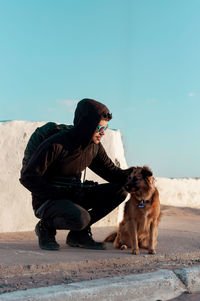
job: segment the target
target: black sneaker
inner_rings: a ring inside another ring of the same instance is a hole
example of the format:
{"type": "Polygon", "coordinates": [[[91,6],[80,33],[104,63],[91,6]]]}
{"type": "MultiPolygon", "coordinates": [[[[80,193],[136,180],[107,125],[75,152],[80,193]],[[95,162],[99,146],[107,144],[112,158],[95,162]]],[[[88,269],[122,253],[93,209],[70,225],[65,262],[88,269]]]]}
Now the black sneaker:
{"type": "Polygon", "coordinates": [[[97,242],[93,240],[91,230],[89,229],[85,229],[81,231],[70,231],[67,237],[66,242],[69,246],[73,247],[77,247],[89,249],[100,250],[105,250],[106,248],[106,244],[101,242],[97,242]]]}
{"type": "Polygon", "coordinates": [[[52,229],[47,229],[49,228],[45,227],[43,220],[40,220],[37,224],[35,228],[35,232],[38,237],[39,242],[39,246],[41,249],[48,250],[57,250],[60,248],[59,244],[55,241],[56,230],[52,229]]]}

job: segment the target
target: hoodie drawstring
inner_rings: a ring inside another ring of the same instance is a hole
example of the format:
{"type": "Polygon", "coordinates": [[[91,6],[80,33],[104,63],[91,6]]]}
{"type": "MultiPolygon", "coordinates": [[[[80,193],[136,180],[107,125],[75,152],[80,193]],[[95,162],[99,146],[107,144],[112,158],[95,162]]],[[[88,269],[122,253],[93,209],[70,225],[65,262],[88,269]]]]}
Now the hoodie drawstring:
{"type": "Polygon", "coordinates": [[[85,170],[84,168],[83,182],[84,184],[86,177],[86,167],[87,169],[86,162],[86,152],[83,151],[83,155],[81,156],[80,165],[80,175],[82,173],[81,171],[82,167],[83,157],[84,154],[84,159],[85,163],[84,161],[85,170]]]}

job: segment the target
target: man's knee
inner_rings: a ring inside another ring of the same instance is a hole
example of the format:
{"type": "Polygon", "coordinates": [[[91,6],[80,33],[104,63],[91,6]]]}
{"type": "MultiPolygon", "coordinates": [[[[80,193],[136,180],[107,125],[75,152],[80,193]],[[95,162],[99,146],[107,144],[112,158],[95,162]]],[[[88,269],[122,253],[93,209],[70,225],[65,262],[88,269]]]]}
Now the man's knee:
{"type": "Polygon", "coordinates": [[[123,186],[119,185],[113,186],[115,185],[111,186],[112,187],[111,190],[113,193],[115,198],[120,201],[123,202],[126,198],[128,194],[128,193],[124,188],[123,186]]]}
{"type": "Polygon", "coordinates": [[[91,219],[91,217],[88,211],[82,208],[81,212],[80,210],[80,215],[76,216],[76,217],[74,220],[73,226],[72,224],[70,228],[69,228],[70,230],[79,231],[85,228],[89,223],[91,219]]]}
{"type": "Polygon", "coordinates": [[[126,192],[124,188],[122,188],[119,192],[118,194],[121,199],[124,200],[125,200],[128,194],[127,190],[126,192]]]}
{"type": "Polygon", "coordinates": [[[90,214],[84,209],[82,209],[77,215],[77,213],[70,217],[66,215],[54,217],[53,222],[55,229],[63,229],[70,230],[79,231],[85,228],[89,223],[91,219],[90,214]]]}

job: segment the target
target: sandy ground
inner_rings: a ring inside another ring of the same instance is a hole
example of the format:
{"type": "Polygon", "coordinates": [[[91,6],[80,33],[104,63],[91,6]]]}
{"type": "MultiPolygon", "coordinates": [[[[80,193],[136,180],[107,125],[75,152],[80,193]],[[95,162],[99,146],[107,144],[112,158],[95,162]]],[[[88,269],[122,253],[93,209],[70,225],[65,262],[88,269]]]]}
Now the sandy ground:
{"type": "MultiPolygon", "coordinates": [[[[131,254],[129,249],[122,251],[113,248],[111,243],[107,243],[107,250],[101,251],[97,251],[75,248],[71,248],[65,244],[65,240],[67,231],[59,231],[56,237],[61,247],[61,251],[44,251],[39,249],[36,235],[32,232],[4,233],[0,235],[0,293],[8,292],[21,289],[75,282],[85,280],[122,275],[151,272],[162,268],[167,269],[172,269],[196,265],[200,265],[200,210],[187,208],[178,208],[166,206],[162,206],[163,217],[160,224],[157,251],[157,255],[148,255],[146,250],[142,250],[141,254],[136,256],[131,254]]],[[[92,232],[96,240],[103,240],[106,236],[114,228],[108,227],[103,228],[94,228],[92,232]]],[[[174,299],[177,300],[191,300],[189,299],[174,299]]]]}

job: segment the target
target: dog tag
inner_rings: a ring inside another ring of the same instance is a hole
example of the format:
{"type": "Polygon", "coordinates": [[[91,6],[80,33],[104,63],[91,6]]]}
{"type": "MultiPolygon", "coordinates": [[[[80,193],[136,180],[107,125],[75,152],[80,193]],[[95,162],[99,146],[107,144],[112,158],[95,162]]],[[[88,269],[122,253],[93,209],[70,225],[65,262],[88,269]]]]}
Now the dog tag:
{"type": "Polygon", "coordinates": [[[137,207],[140,209],[144,209],[145,207],[145,205],[143,204],[140,205],[140,203],[137,207]]]}

